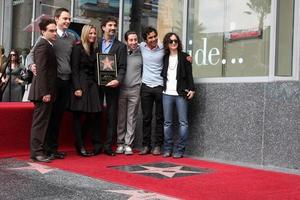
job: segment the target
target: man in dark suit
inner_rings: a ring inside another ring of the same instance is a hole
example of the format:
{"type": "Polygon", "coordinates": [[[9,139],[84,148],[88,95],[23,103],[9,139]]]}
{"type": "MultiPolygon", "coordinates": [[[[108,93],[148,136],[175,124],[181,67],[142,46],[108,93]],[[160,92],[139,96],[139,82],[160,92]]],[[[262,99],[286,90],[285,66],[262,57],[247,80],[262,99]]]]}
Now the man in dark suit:
{"type": "MultiPolygon", "coordinates": [[[[108,122],[107,129],[106,140],[104,144],[104,154],[111,156],[116,156],[112,149],[113,138],[116,133],[117,119],[117,110],[119,90],[119,86],[122,82],[124,78],[126,70],[127,56],[127,50],[126,45],[119,41],[116,37],[117,24],[117,20],[114,16],[110,16],[101,21],[102,38],[99,43],[99,47],[98,52],[105,54],[112,54],[116,56],[117,66],[117,78],[114,80],[112,80],[104,86],[100,86],[100,100],[103,104],[105,97],[107,108],[107,118],[108,122]]],[[[98,155],[101,151],[101,149],[96,149],[94,153],[98,155]]]]}
{"type": "MultiPolygon", "coordinates": [[[[69,101],[70,96],[71,92],[71,68],[70,59],[72,51],[73,46],[76,42],[76,39],[73,33],[67,31],[70,24],[70,14],[68,10],[64,8],[59,8],[55,10],[54,16],[57,26],[57,38],[53,46],[57,60],[57,68],[56,91],[56,99],[53,105],[53,111],[51,115],[46,136],[45,135],[44,148],[48,156],[52,159],[63,159],[66,153],[58,151],[59,143],[58,141],[59,137],[60,125],[62,121],[63,115],[69,101]]],[[[27,62],[34,74],[36,74],[35,70],[38,66],[33,61],[33,56],[29,54],[27,57],[27,62]]]]}
{"type": "Polygon", "coordinates": [[[43,20],[39,23],[39,27],[42,35],[42,37],[36,45],[34,51],[34,60],[37,66],[37,75],[33,77],[32,84],[30,90],[28,99],[34,103],[34,108],[31,131],[30,148],[31,159],[34,161],[43,162],[50,162],[50,160],[44,153],[43,145],[52,109],[53,102],[55,101],[55,97],[56,93],[55,89],[55,85],[57,74],[57,63],[55,53],[53,47],[53,43],[56,39],[56,22],[52,18],[47,20],[43,20]]]}

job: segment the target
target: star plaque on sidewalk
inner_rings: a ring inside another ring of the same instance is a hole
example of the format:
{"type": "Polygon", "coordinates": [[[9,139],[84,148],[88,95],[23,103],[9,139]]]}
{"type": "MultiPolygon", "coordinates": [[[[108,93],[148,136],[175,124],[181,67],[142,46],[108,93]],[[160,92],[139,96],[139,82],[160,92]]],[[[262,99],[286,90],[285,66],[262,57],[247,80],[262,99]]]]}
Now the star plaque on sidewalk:
{"type": "Polygon", "coordinates": [[[204,174],[210,172],[210,169],[192,167],[188,166],[173,164],[175,163],[169,163],[163,162],[161,163],[152,163],[137,165],[117,166],[113,166],[112,168],[123,171],[125,171],[132,174],[136,174],[148,176],[162,179],[171,178],[190,176],[195,175],[204,174]]]}

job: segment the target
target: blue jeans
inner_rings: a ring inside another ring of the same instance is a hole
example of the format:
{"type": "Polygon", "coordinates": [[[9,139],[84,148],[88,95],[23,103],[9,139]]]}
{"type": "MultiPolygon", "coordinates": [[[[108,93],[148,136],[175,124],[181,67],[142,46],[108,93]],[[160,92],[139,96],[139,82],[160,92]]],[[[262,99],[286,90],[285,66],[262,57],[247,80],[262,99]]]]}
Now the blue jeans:
{"type": "Polygon", "coordinates": [[[175,96],[171,95],[163,94],[163,100],[164,122],[164,152],[169,152],[175,154],[183,155],[188,135],[188,118],[187,114],[188,108],[188,103],[186,99],[185,99],[181,96],[175,96]],[[179,134],[177,142],[173,150],[173,110],[175,104],[177,110],[179,123],[179,127],[178,134],[179,134]]]}

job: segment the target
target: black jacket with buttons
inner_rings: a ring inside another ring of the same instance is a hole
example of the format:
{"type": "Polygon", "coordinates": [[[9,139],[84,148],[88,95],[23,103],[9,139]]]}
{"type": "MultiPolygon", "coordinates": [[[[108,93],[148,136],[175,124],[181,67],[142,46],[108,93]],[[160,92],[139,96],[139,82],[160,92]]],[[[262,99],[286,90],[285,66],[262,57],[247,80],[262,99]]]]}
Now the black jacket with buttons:
{"type": "MultiPolygon", "coordinates": [[[[187,93],[185,90],[191,91],[195,91],[194,80],[193,81],[192,68],[192,64],[186,59],[189,55],[183,52],[178,52],[178,61],[176,78],[177,80],[177,92],[180,96],[184,96],[185,97],[187,93]]],[[[161,75],[163,78],[164,88],[164,92],[166,89],[167,75],[169,63],[169,54],[168,54],[164,56],[163,61],[163,67],[161,75]]]]}

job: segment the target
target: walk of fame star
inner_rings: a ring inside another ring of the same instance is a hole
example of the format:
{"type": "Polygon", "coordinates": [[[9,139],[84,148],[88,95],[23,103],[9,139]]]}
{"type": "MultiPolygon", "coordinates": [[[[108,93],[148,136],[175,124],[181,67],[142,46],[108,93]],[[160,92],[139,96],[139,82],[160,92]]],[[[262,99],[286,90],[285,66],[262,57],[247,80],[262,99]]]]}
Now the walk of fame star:
{"type": "Polygon", "coordinates": [[[131,196],[127,199],[130,200],[178,200],[175,198],[170,197],[155,193],[143,191],[144,190],[104,190],[106,191],[114,193],[116,193],[128,195],[131,196]]]}
{"type": "Polygon", "coordinates": [[[164,168],[157,167],[145,166],[142,165],[141,167],[145,168],[145,170],[135,171],[131,173],[134,173],[149,174],[155,173],[160,174],[169,178],[175,177],[173,176],[176,174],[192,174],[194,173],[199,174],[199,172],[190,171],[186,170],[182,170],[183,166],[179,166],[164,168]]]}
{"type": "Polygon", "coordinates": [[[14,168],[10,168],[10,170],[35,170],[41,173],[41,174],[45,174],[54,170],[54,169],[51,168],[47,166],[42,165],[35,163],[27,163],[30,165],[28,166],[14,168]]]}
{"type": "Polygon", "coordinates": [[[211,170],[200,168],[190,167],[181,165],[177,165],[172,163],[167,163],[163,162],[165,163],[155,163],[138,165],[126,166],[114,166],[113,168],[124,171],[126,171],[133,174],[139,174],[152,177],[164,179],[167,178],[174,178],[188,176],[202,174],[207,173],[211,170]]]}

